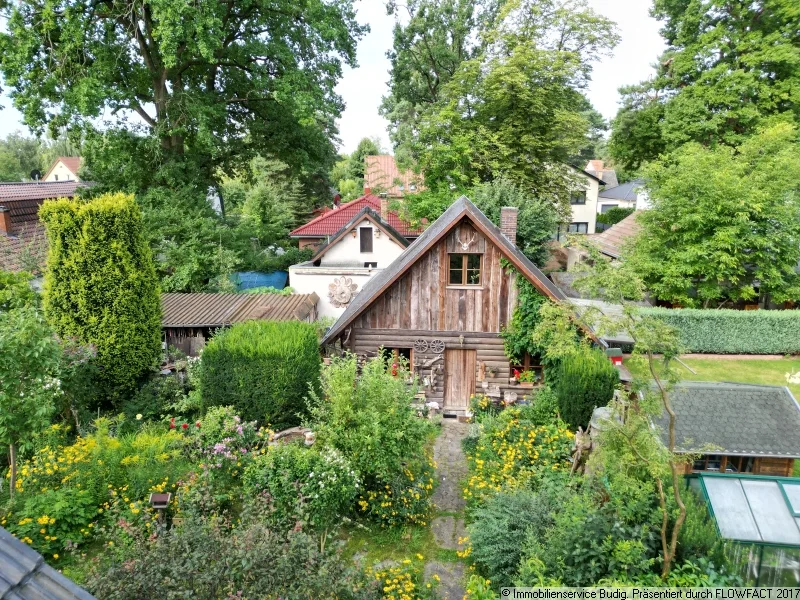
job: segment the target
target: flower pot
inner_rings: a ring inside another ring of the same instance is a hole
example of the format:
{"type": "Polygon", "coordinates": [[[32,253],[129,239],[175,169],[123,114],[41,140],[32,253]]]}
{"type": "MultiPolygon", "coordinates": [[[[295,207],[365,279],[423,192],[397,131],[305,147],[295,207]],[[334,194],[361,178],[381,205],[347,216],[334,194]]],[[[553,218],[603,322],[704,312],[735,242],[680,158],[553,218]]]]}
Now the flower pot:
{"type": "Polygon", "coordinates": [[[534,385],[534,382],[519,382],[519,384],[520,388],[527,389],[532,389],[534,385]]]}

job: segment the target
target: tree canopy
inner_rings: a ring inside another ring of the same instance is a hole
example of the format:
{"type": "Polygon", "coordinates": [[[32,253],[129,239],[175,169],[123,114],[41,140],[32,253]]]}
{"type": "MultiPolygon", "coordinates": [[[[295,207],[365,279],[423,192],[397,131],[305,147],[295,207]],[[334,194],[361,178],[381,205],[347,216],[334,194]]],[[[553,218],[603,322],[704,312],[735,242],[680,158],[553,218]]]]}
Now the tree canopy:
{"type": "Polygon", "coordinates": [[[637,217],[643,228],[632,247],[627,250],[626,258],[641,276],[655,297],[687,307],[718,307],[727,302],[752,301],[769,298],[778,302],[800,298],[800,277],[796,270],[800,257],[800,160],[797,128],[784,123],[767,129],[735,147],[720,145],[711,150],[693,141],[646,168],[652,207],[637,217]]]}
{"type": "Polygon", "coordinates": [[[731,3],[724,0],[655,0],[652,14],[663,23],[661,31],[668,48],[658,61],[655,75],[648,81],[622,89],[623,105],[614,121],[610,145],[611,154],[626,168],[636,168],[641,164],[691,141],[710,146],[720,142],[735,147],[773,118],[797,123],[800,114],[800,16],[794,0],[759,0],[747,3],[731,3]]]}

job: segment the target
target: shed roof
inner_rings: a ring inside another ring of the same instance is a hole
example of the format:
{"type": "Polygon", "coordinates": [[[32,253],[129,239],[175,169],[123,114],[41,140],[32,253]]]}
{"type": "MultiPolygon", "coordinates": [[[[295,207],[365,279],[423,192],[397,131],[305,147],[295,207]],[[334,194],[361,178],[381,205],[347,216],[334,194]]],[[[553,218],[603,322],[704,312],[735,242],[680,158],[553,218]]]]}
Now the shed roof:
{"type": "Polygon", "coordinates": [[[604,254],[613,258],[618,258],[621,254],[623,245],[641,230],[641,225],[638,221],[638,216],[643,211],[635,211],[630,215],[599,234],[594,234],[589,236],[590,241],[604,254]]]}
{"type": "MultiPolygon", "coordinates": [[[[715,454],[728,455],[800,458],[800,407],[787,387],[719,382],[681,382],[671,391],[670,398],[676,417],[676,444],[678,451],[687,452],[703,450],[715,454]]],[[[666,444],[668,419],[664,413],[655,421],[666,444]]]]}
{"type": "Polygon", "coordinates": [[[50,566],[46,564],[42,556],[0,526],[0,600],[96,600],[93,596],[81,588],[50,566]]]}
{"type": "Polygon", "coordinates": [[[44,226],[37,221],[32,222],[25,222],[14,226],[11,235],[0,234],[0,270],[15,272],[24,271],[42,271],[47,257],[48,243],[44,226]]]}
{"type": "Polygon", "coordinates": [[[390,155],[367,155],[365,159],[365,188],[382,191],[393,197],[401,197],[405,193],[423,190],[422,177],[411,170],[401,171],[397,166],[394,156],[390,155]],[[411,190],[412,185],[418,186],[416,190],[411,190]]]}
{"type": "Polygon", "coordinates": [[[701,473],[699,477],[703,491],[709,502],[722,538],[750,542],[800,546],[800,480],[784,478],[756,476],[701,473]]]}
{"type": "Polygon", "coordinates": [[[315,307],[319,299],[318,294],[293,294],[289,295],[273,294],[176,293],[161,294],[162,328],[219,327],[250,320],[270,320],[279,321],[307,319],[315,307]]]}
{"type": "Polygon", "coordinates": [[[387,267],[366,282],[362,290],[349,304],[346,310],[326,335],[322,343],[335,339],[366,307],[404,273],[466,215],[472,221],[501,251],[516,268],[537,287],[553,299],[563,300],[567,297],[512,243],[504,236],[496,225],[465,196],[461,196],[396,259],[387,267]]]}
{"type": "MultiPolygon", "coordinates": [[[[351,221],[356,214],[365,208],[370,208],[380,214],[380,198],[372,194],[368,194],[350,202],[342,204],[335,208],[313,219],[304,225],[297,228],[290,233],[290,237],[323,237],[332,236],[336,234],[351,221]]],[[[416,237],[422,232],[421,228],[412,226],[400,218],[395,211],[389,211],[388,218],[388,224],[405,237],[416,237]]]]}
{"type": "Polygon", "coordinates": [[[76,191],[80,187],[84,187],[88,183],[73,181],[45,182],[0,183],[0,205],[4,205],[11,209],[13,214],[14,208],[12,204],[8,204],[9,201],[40,200],[74,196],[76,191]]]}

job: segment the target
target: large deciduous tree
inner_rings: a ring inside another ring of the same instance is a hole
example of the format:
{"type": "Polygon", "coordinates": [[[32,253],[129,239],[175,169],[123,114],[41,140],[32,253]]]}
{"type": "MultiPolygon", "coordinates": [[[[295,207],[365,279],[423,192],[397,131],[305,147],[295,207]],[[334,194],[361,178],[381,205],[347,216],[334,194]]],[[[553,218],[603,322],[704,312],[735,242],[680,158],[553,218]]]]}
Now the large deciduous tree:
{"type": "Polygon", "coordinates": [[[161,349],[160,297],[151,252],[143,235],[141,213],[132,196],[123,194],[107,194],[89,201],[63,199],[46,202],[40,210],[40,217],[45,224],[50,248],[44,286],[44,308],[46,317],[58,334],[96,347],[100,381],[111,400],[132,388],[143,373],[157,365],[161,349]]]}
{"type": "Polygon", "coordinates": [[[659,60],[655,76],[642,84],[623,89],[623,106],[615,119],[610,149],[615,159],[630,168],[690,141],[711,145],[719,143],[735,146],[751,135],[772,116],[796,122],[800,116],[800,14],[794,0],[758,0],[746,3],[723,0],[655,0],[652,14],[663,23],[661,31],[668,48],[659,60]]]}
{"type": "Polygon", "coordinates": [[[355,44],[366,29],[356,23],[352,0],[201,0],[189,3],[179,0],[24,0],[2,4],[7,20],[6,32],[0,35],[0,68],[15,106],[22,112],[25,123],[36,131],[45,128],[91,126],[101,117],[111,118],[110,129],[142,133],[157,140],[160,148],[148,146],[148,153],[131,153],[126,158],[149,165],[183,155],[192,159],[194,178],[211,177],[217,167],[228,168],[266,148],[293,167],[316,165],[326,170],[335,155],[331,140],[342,104],[334,90],[344,64],[355,65],[355,44]]]}
{"type": "Polygon", "coordinates": [[[769,128],[735,148],[721,145],[711,150],[696,143],[688,144],[645,169],[653,207],[637,217],[643,228],[626,256],[656,298],[689,307],[718,307],[728,302],[765,300],[780,301],[800,299],[800,277],[796,271],[800,258],[800,159],[797,128],[784,123],[769,128]]]}

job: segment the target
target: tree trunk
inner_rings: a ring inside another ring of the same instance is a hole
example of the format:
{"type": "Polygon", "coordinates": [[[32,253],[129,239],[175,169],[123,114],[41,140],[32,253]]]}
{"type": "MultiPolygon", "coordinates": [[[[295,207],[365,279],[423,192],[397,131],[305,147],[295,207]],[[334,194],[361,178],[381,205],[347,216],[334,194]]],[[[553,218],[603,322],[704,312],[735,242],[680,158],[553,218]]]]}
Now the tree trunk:
{"type": "Polygon", "coordinates": [[[15,492],[17,476],[16,453],[16,449],[15,444],[11,443],[9,446],[10,480],[9,496],[12,500],[15,492]]]}

